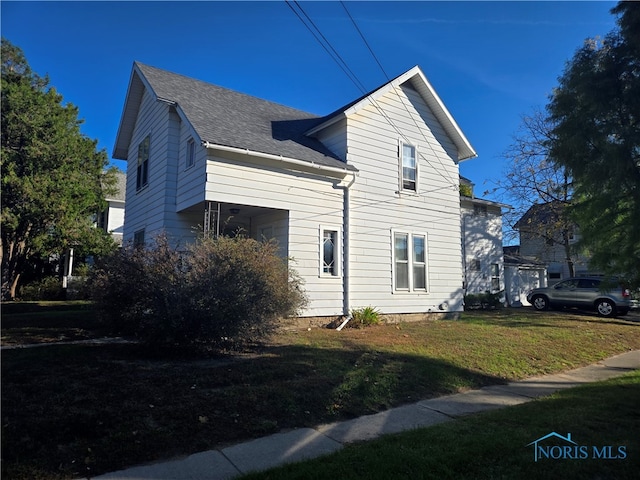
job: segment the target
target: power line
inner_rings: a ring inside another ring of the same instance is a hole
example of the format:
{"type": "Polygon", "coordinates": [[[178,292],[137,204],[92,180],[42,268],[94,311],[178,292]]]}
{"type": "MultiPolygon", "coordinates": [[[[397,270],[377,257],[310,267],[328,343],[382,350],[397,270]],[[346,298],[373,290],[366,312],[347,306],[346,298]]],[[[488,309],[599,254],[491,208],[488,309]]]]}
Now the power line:
{"type": "MultiPolygon", "coordinates": [[[[287,4],[314,37],[354,84],[363,94],[367,94],[367,90],[357,76],[351,69],[346,62],[312,20],[297,1],[293,2],[309,23],[306,22],[288,0],[285,0],[287,4]],[[313,26],[313,30],[309,25],[313,26]]],[[[412,143],[382,108],[374,98],[370,98],[371,103],[381,115],[402,139],[405,143],[410,144],[412,143]]],[[[398,94],[401,103],[423,137],[427,146],[432,152],[443,168],[444,166],[438,155],[432,147],[423,130],[419,125],[400,95],[398,94]]],[[[365,44],[383,72],[389,82],[389,78],[374,52],[343,3],[341,2],[350,19],[359,33],[365,44]]],[[[455,180],[444,175],[440,168],[435,167],[428,158],[424,156],[420,149],[416,149],[418,156],[422,158],[425,162],[433,168],[435,172],[448,182],[452,182],[453,187],[456,183],[455,180]]]]}
{"type": "Polygon", "coordinates": [[[386,77],[387,81],[390,81],[390,78],[383,67],[381,63],[373,51],[373,50],[353,18],[343,1],[340,2],[355,28],[371,54],[382,71],[386,77]]]}
{"type": "Polygon", "coordinates": [[[294,9],[292,2],[286,1],[286,2],[289,7],[296,15],[302,23],[310,32],[318,42],[343,71],[356,87],[364,93],[366,91],[364,85],[359,80],[353,71],[349,67],[346,62],[335,49],[309,16],[300,5],[297,1],[293,2],[299,10],[294,9]],[[307,21],[302,18],[298,10],[303,14],[307,21]]]}
{"type": "MultiPolygon", "coordinates": [[[[388,81],[390,81],[390,78],[367,40],[343,1],[340,2],[355,28],[369,51],[388,81]]],[[[441,160],[431,146],[423,131],[414,117],[411,113],[402,96],[398,94],[399,99],[411,119],[412,119],[418,130],[422,135],[425,141],[442,167],[445,167],[441,160]]],[[[424,160],[433,167],[435,168],[426,157],[422,156],[418,150],[418,155],[421,155],[424,160]]],[[[452,179],[448,178],[441,174],[444,179],[448,181],[453,181],[452,179]]]]}

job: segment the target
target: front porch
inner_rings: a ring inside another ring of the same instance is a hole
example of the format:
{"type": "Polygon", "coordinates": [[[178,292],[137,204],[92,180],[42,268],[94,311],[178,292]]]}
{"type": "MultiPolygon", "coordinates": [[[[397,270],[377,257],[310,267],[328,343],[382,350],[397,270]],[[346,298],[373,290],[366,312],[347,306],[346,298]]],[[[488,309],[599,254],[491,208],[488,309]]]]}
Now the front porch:
{"type": "Polygon", "coordinates": [[[275,240],[279,247],[279,254],[283,257],[288,257],[289,217],[289,211],[285,210],[233,203],[208,201],[199,203],[182,211],[178,215],[189,224],[192,229],[204,232],[205,235],[214,236],[224,235],[228,236],[243,235],[261,241],[275,240]]]}

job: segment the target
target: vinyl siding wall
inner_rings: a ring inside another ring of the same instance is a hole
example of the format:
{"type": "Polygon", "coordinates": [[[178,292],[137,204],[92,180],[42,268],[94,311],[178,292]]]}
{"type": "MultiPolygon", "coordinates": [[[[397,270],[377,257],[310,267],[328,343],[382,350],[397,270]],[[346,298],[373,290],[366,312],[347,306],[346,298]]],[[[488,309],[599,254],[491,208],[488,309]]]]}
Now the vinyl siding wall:
{"type": "Polygon", "coordinates": [[[421,97],[411,88],[399,87],[348,118],[348,161],[359,169],[360,173],[351,189],[350,216],[350,295],[352,308],[372,305],[389,314],[439,311],[439,305],[446,301],[449,310],[461,311],[462,289],[460,209],[458,184],[459,180],[456,150],[421,97]],[[392,231],[427,235],[427,292],[393,292],[393,254],[392,231]],[[399,144],[401,140],[417,147],[419,184],[417,194],[400,192],[399,144]]]}
{"type": "Polygon", "coordinates": [[[291,259],[290,264],[303,278],[310,301],[308,309],[303,313],[307,316],[329,316],[342,314],[343,303],[343,285],[341,276],[329,278],[320,275],[320,254],[319,233],[322,226],[341,228],[343,220],[343,191],[333,187],[340,179],[329,179],[312,173],[285,171],[282,164],[262,159],[249,158],[245,155],[228,154],[224,156],[210,156],[207,163],[206,201],[210,201],[262,207],[279,210],[252,220],[252,236],[256,236],[259,226],[273,224],[275,237],[291,259]],[[288,228],[286,224],[286,218],[282,211],[288,212],[288,228]]]}
{"type": "Polygon", "coordinates": [[[474,212],[474,205],[470,200],[461,198],[464,249],[466,293],[472,294],[483,293],[487,291],[496,292],[492,287],[492,275],[491,264],[499,264],[499,290],[504,290],[504,264],[502,242],[502,216],[500,207],[486,205],[486,215],[479,215],[474,212]],[[475,259],[481,264],[479,270],[474,270],[471,265],[475,259]]]}
{"type": "Polygon", "coordinates": [[[176,205],[180,156],[182,123],[175,109],[166,103],[156,101],[146,91],[142,99],[139,113],[129,149],[128,157],[126,197],[127,201],[124,225],[124,242],[131,241],[135,232],[144,229],[146,242],[162,232],[167,233],[175,243],[182,242],[193,237],[191,227],[194,223],[191,215],[178,215],[176,205]],[[148,134],[150,138],[148,177],[148,185],[136,192],[138,146],[148,134]]]}

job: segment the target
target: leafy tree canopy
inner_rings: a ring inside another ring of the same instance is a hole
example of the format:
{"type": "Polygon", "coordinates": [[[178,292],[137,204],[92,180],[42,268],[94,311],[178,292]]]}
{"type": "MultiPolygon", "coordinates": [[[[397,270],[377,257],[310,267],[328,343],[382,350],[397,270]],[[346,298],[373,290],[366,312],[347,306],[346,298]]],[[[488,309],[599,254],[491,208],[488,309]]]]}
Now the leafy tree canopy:
{"type": "Polygon", "coordinates": [[[100,254],[114,247],[111,238],[104,232],[93,227],[92,216],[107,206],[104,200],[105,188],[113,188],[115,180],[112,170],[105,173],[107,158],[105,151],[96,151],[97,142],[81,134],[77,108],[70,104],[63,105],[61,96],[49,84],[48,78],[39,76],[31,70],[21,50],[3,38],[1,46],[2,68],[2,97],[1,106],[2,124],[0,162],[2,177],[1,247],[2,251],[2,298],[14,298],[21,275],[34,259],[62,253],[69,247],[76,248],[82,254],[100,254]]]}
{"type": "Polygon", "coordinates": [[[588,40],[575,54],[559,79],[559,85],[553,94],[548,105],[549,119],[553,126],[549,154],[556,164],[565,168],[573,180],[574,196],[570,211],[579,226],[583,245],[591,252],[593,265],[608,273],[627,275],[637,287],[640,280],[640,3],[621,2],[611,12],[617,16],[617,27],[603,39],[588,40]]]}

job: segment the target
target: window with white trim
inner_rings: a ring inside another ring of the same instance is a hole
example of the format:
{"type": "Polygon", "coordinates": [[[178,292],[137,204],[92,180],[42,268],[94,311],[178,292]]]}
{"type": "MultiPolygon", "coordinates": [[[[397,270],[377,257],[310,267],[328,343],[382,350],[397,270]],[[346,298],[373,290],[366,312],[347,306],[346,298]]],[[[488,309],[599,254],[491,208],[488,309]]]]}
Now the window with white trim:
{"type": "Polygon", "coordinates": [[[400,147],[401,190],[408,191],[417,192],[418,178],[417,156],[416,147],[412,145],[401,142],[400,147]]]}
{"type": "Polygon", "coordinates": [[[496,292],[500,290],[500,269],[499,264],[491,264],[491,290],[492,292],[496,292]]]}
{"type": "Polygon", "coordinates": [[[325,228],[321,228],[320,233],[320,275],[327,277],[336,277],[340,276],[340,231],[337,229],[325,228]]]}
{"type": "Polygon", "coordinates": [[[149,155],[150,141],[150,137],[148,134],[143,141],[139,144],[138,149],[137,165],[136,188],[136,192],[147,186],[148,182],[149,155]]]}
{"type": "Polygon", "coordinates": [[[190,138],[187,143],[186,160],[186,167],[187,169],[193,166],[194,165],[195,157],[195,143],[193,139],[194,138],[190,138]]]}
{"type": "Polygon", "coordinates": [[[421,292],[427,292],[427,239],[426,234],[411,233],[405,232],[393,232],[393,261],[394,291],[421,292]]]}

